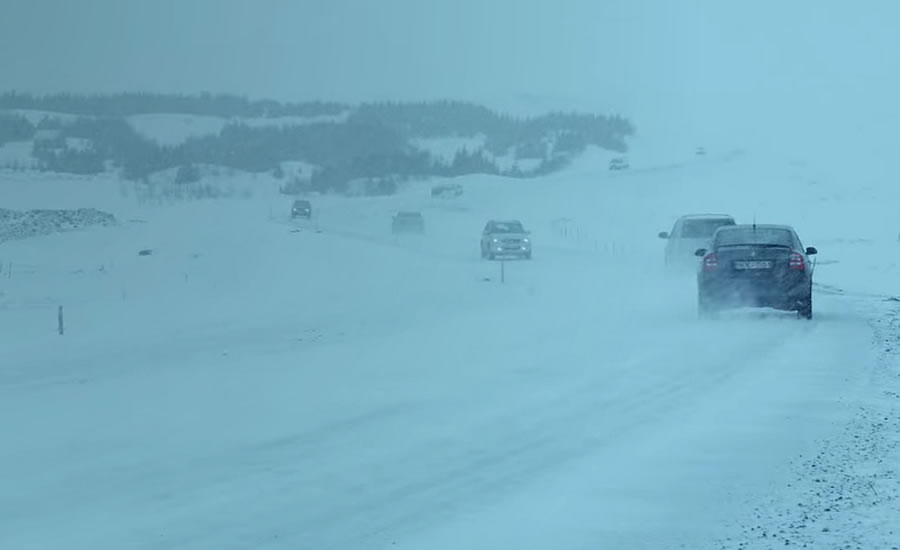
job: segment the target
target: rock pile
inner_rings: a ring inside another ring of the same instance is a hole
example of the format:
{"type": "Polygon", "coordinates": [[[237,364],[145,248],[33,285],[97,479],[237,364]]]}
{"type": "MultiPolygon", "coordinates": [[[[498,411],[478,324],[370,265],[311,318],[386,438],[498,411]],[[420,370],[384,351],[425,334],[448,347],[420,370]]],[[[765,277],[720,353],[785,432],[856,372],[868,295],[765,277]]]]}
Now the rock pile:
{"type": "Polygon", "coordinates": [[[109,226],[117,224],[115,215],[92,208],[83,208],[74,210],[53,210],[43,209],[23,211],[0,209],[0,242],[15,240],[81,229],[96,226],[109,226]]]}

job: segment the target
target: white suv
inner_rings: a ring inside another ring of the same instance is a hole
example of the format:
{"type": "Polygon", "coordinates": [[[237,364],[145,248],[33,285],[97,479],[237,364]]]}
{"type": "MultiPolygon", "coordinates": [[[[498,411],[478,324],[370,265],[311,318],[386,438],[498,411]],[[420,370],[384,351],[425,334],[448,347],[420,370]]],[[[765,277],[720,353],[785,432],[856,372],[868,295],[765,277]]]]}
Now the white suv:
{"type": "Polygon", "coordinates": [[[696,267],[698,260],[695,254],[697,249],[710,247],[713,234],[719,227],[736,224],[735,220],[731,215],[723,214],[691,214],[682,216],[676,220],[671,232],[661,232],[658,236],[667,241],[665,249],[665,266],[673,268],[679,268],[696,267]]]}

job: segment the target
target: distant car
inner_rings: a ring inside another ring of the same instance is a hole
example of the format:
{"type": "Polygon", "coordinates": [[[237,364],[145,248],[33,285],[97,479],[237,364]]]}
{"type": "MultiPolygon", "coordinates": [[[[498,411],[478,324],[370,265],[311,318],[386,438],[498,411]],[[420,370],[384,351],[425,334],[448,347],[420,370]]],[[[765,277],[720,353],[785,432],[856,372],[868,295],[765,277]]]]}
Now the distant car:
{"type": "Polygon", "coordinates": [[[625,170],[629,168],[629,164],[626,158],[622,157],[618,157],[613,159],[609,162],[609,171],[618,171],[625,170]]]}
{"type": "Polygon", "coordinates": [[[701,317],[713,316],[719,311],[732,307],[765,307],[787,311],[796,311],[799,318],[812,319],[812,289],[813,267],[809,257],[818,253],[815,247],[804,248],[795,230],[789,225],[769,225],[744,224],[718,228],[714,235],[711,249],[701,248],[694,253],[703,260],[697,276],[698,312],[701,317]]]}
{"type": "Polygon", "coordinates": [[[392,233],[396,234],[407,233],[413,233],[420,234],[425,232],[425,223],[423,215],[419,212],[415,211],[401,211],[393,216],[392,223],[392,233]]]}
{"type": "Polygon", "coordinates": [[[532,259],[532,245],[530,234],[518,220],[489,220],[483,229],[480,246],[481,250],[481,257],[492,260],[499,256],[513,256],[528,259],[532,259]]]}
{"type": "Polygon", "coordinates": [[[455,183],[451,184],[443,184],[434,186],[431,191],[432,197],[445,198],[455,198],[461,196],[463,193],[463,189],[462,185],[455,183]]]}
{"type": "Polygon", "coordinates": [[[310,219],[312,214],[312,208],[310,202],[307,200],[295,200],[292,205],[291,216],[293,218],[301,218],[310,219]]]}
{"type": "Polygon", "coordinates": [[[697,147],[695,151],[695,154],[698,156],[705,156],[706,154],[706,149],[703,147],[697,147]]]}
{"type": "Polygon", "coordinates": [[[688,214],[677,218],[671,231],[658,233],[659,238],[667,240],[664,255],[665,266],[672,269],[697,268],[697,259],[694,254],[698,248],[707,248],[711,246],[713,233],[720,227],[737,224],[735,220],[730,214],[688,214]]]}

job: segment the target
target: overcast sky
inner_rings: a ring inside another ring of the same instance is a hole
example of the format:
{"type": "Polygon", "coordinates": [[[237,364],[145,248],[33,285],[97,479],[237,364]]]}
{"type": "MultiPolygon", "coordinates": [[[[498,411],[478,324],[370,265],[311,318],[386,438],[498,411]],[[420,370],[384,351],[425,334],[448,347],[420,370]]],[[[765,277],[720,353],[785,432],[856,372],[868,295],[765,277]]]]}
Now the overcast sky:
{"type": "Polygon", "coordinates": [[[889,113],[900,92],[897,61],[900,2],[819,0],[247,0],[4,0],[0,25],[0,87],[37,91],[218,91],[287,99],[409,99],[447,97],[524,105],[534,97],[551,106],[622,111],[640,120],[706,113],[723,128],[759,125],[763,113],[805,121],[831,109],[856,109],[859,117],[870,120],[889,113]]]}

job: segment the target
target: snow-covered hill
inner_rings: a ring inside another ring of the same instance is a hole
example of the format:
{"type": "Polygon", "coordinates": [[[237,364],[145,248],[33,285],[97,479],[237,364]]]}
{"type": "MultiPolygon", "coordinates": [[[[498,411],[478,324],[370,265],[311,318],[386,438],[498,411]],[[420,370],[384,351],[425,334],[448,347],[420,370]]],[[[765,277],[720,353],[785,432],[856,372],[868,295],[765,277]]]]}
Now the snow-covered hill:
{"type": "Polygon", "coordinates": [[[387,198],[313,198],[314,220],[292,224],[289,200],[273,186],[215,201],[142,202],[111,178],[84,181],[46,175],[38,181],[0,180],[7,207],[17,210],[95,208],[113,213],[121,224],[0,243],[0,412],[0,470],[6,473],[0,498],[0,547],[9,548],[417,548],[765,548],[781,546],[890,548],[898,487],[895,475],[900,429],[896,349],[890,344],[898,268],[893,186],[864,181],[856,192],[811,165],[708,145],[710,155],[633,153],[633,170],[612,174],[597,150],[553,177],[523,181],[481,176],[455,179],[466,191],[457,199],[432,199],[428,181],[387,198]],[[692,280],[662,276],[662,232],[683,212],[729,211],[741,220],[794,223],[806,243],[818,247],[816,317],[810,324],[770,312],[741,314],[714,324],[697,321],[692,280]],[[479,259],[478,239],[485,220],[518,217],[533,233],[535,260],[500,264],[479,259]],[[401,237],[390,234],[390,216],[400,209],[424,212],[426,235],[401,237]],[[63,306],[64,335],[57,334],[59,306],[63,306]]]}
{"type": "MultiPolygon", "coordinates": [[[[530,174],[542,168],[556,170],[561,156],[581,154],[583,145],[572,144],[582,138],[588,143],[598,143],[586,137],[591,134],[571,121],[554,121],[558,127],[544,126],[536,130],[543,133],[535,137],[534,130],[503,136],[505,150],[490,152],[488,136],[483,133],[472,135],[471,120],[455,129],[453,116],[440,112],[440,104],[433,104],[431,117],[419,113],[411,118],[426,127],[442,117],[448,118],[440,129],[429,128],[424,137],[400,138],[391,128],[393,124],[412,128],[415,124],[403,119],[402,111],[380,113],[371,105],[348,107],[337,114],[309,116],[212,116],[172,113],[137,114],[119,118],[25,109],[0,109],[0,116],[10,116],[26,125],[30,124],[33,137],[24,140],[24,131],[18,132],[13,140],[0,144],[0,173],[19,173],[42,170],[79,174],[113,172],[132,181],[173,182],[179,169],[188,165],[206,164],[209,169],[200,174],[201,178],[218,178],[221,172],[234,172],[237,165],[256,174],[269,170],[285,174],[290,180],[309,181],[312,172],[334,164],[334,160],[303,160],[306,149],[290,142],[279,144],[268,140],[268,148],[281,150],[279,158],[268,158],[262,169],[258,159],[225,162],[228,166],[208,166],[214,162],[222,163],[222,156],[188,153],[155,165],[150,159],[165,158],[167,150],[198,138],[224,138],[222,131],[233,125],[249,128],[293,128],[317,125],[314,131],[325,134],[312,139],[326,138],[336,125],[353,123],[350,115],[362,109],[362,120],[370,117],[384,134],[374,141],[401,139],[408,144],[394,152],[399,157],[413,151],[427,154],[434,166],[452,166],[459,172],[530,174]],[[80,137],[61,137],[60,125],[81,125],[76,132],[80,137]],[[560,133],[579,135],[558,148],[560,133]],[[462,158],[456,158],[459,153],[478,156],[478,160],[462,158]],[[92,158],[97,150],[112,157],[92,158]],[[98,126],[108,125],[103,131],[98,126]]],[[[395,159],[380,164],[372,160],[372,168],[380,178],[399,179],[410,170],[417,175],[429,174],[428,169],[418,166],[412,168],[395,159]],[[394,166],[395,172],[380,173],[385,165],[394,166]]],[[[252,137],[244,136],[242,141],[231,141],[226,144],[227,157],[235,156],[235,151],[255,150],[258,145],[252,137]]],[[[384,150],[361,151],[373,143],[361,143],[357,155],[379,157],[387,154],[384,150]]],[[[489,128],[496,113],[477,111],[489,128]]],[[[363,128],[349,128],[349,136],[364,134],[363,128]]],[[[543,113],[529,121],[559,115],[543,113]]],[[[599,124],[587,115],[572,115],[583,117],[590,124],[599,124]]],[[[352,146],[343,142],[333,147],[343,150],[352,146]]],[[[363,177],[347,176],[340,184],[363,177]]],[[[620,154],[606,151],[609,158],[620,154]]],[[[445,174],[436,168],[432,175],[445,174]]],[[[466,105],[474,111],[478,106],[466,105]]]]}
{"type": "Polygon", "coordinates": [[[228,118],[216,116],[185,115],[175,114],[155,114],[135,115],[128,117],[128,121],[139,134],[157,143],[164,145],[178,145],[190,138],[195,138],[218,135],[225,126],[230,123],[243,124],[250,126],[293,126],[326,122],[342,122],[346,119],[348,112],[341,115],[308,117],[284,117],[254,118],[240,117],[228,118]]]}

